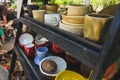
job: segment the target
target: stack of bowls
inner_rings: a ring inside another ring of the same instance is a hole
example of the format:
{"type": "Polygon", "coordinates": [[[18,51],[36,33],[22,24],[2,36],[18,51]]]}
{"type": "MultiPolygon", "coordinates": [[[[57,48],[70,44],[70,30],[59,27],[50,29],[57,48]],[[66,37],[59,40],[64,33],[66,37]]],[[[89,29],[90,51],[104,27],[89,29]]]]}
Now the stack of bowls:
{"type": "Polygon", "coordinates": [[[67,14],[62,14],[62,20],[59,27],[60,28],[73,33],[80,36],[83,36],[84,23],[84,19],[85,15],[90,13],[91,11],[91,7],[88,5],[71,5],[69,6],[68,7],[67,14]]]}

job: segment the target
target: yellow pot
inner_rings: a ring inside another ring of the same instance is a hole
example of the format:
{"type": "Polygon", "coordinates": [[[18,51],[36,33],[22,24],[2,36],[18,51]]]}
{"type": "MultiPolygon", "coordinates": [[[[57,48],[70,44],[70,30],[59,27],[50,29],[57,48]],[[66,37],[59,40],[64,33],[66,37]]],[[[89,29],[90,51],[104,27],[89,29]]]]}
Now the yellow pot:
{"type": "Polygon", "coordinates": [[[84,28],[80,26],[79,27],[77,26],[73,26],[67,25],[61,22],[59,26],[59,28],[64,30],[70,32],[79,36],[83,36],[83,30],[84,28]]]}
{"type": "Polygon", "coordinates": [[[108,31],[110,27],[111,21],[112,23],[113,16],[108,15],[96,14],[90,14],[85,16],[84,27],[84,38],[97,42],[100,42],[104,40],[105,36],[108,31]]]}
{"type": "Polygon", "coordinates": [[[58,5],[54,4],[46,4],[46,11],[53,13],[57,13],[58,5]]]}
{"type": "Polygon", "coordinates": [[[80,24],[70,23],[62,20],[62,23],[70,26],[81,27],[85,26],[83,25],[85,24],[80,24]]]}
{"type": "Polygon", "coordinates": [[[40,22],[44,22],[44,18],[45,10],[32,10],[33,18],[39,20],[40,22]]]}
{"type": "Polygon", "coordinates": [[[74,16],[62,15],[62,20],[69,23],[80,24],[84,24],[84,16],[74,16]]]}
{"type": "MultiPolygon", "coordinates": [[[[89,78],[84,78],[83,76],[76,72],[69,70],[64,70],[59,73],[58,74],[55,78],[55,80],[89,80],[89,78]]],[[[106,79],[101,79],[104,80],[106,79]]]]}
{"type": "Polygon", "coordinates": [[[91,8],[90,5],[72,5],[68,6],[68,8],[67,15],[70,16],[85,16],[85,15],[90,13],[91,12],[91,8]]]}

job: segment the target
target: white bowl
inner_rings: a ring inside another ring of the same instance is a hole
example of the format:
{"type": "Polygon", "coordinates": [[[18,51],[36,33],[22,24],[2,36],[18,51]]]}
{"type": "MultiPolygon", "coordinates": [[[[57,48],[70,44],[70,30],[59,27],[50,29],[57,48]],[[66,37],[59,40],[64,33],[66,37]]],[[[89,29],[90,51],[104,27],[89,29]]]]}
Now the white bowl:
{"type": "Polygon", "coordinates": [[[33,36],[30,34],[28,33],[24,33],[20,35],[19,40],[20,46],[23,46],[29,43],[32,43],[33,41],[33,36]]]}
{"type": "Polygon", "coordinates": [[[56,56],[49,56],[45,58],[40,61],[39,66],[41,73],[47,76],[55,76],[61,71],[65,70],[67,67],[67,65],[64,59],[60,57],[56,56]],[[52,74],[47,73],[43,71],[41,65],[43,61],[45,61],[46,60],[53,60],[57,65],[57,69],[56,73],[52,74]]]}

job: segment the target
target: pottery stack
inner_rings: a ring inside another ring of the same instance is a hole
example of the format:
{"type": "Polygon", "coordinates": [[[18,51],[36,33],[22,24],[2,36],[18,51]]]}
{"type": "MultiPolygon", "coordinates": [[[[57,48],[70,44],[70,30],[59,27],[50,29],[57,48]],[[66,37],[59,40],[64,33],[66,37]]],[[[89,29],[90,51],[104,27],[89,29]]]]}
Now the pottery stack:
{"type": "Polygon", "coordinates": [[[84,22],[85,15],[90,13],[91,11],[91,7],[88,5],[70,5],[69,7],[68,5],[67,13],[66,14],[62,14],[62,20],[61,20],[59,28],[67,31],[75,34],[79,36],[83,36],[84,22]]]}

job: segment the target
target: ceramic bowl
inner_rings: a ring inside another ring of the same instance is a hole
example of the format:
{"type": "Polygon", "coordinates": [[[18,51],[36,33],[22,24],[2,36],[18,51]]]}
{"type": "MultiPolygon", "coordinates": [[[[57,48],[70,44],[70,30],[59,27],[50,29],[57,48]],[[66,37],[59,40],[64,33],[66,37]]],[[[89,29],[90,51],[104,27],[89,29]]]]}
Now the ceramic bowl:
{"type": "Polygon", "coordinates": [[[60,57],[56,56],[49,56],[41,60],[39,64],[39,68],[42,74],[46,75],[47,76],[55,76],[60,72],[66,69],[67,67],[67,65],[64,59],[60,57]],[[43,61],[45,61],[46,60],[51,60],[55,62],[57,66],[57,70],[56,73],[52,74],[44,72],[41,66],[43,61]]]}
{"type": "Polygon", "coordinates": [[[55,78],[55,80],[88,80],[85,78],[81,75],[76,72],[69,70],[64,70],[60,72],[55,78]]]}
{"type": "Polygon", "coordinates": [[[25,47],[23,46],[29,43],[32,43],[33,41],[33,36],[31,34],[27,33],[24,33],[20,35],[19,39],[19,43],[21,47],[25,47]]]}
{"type": "Polygon", "coordinates": [[[79,36],[83,36],[83,33],[84,27],[78,26],[80,27],[76,26],[73,26],[67,25],[61,22],[59,26],[60,29],[70,32],[79,36]]]}
{"type": "Polygon", "coordinates": [[[84,24],[84,16],[74,16],[62,15],[62,20],[69,23],[78,24],[84,24]]]}

